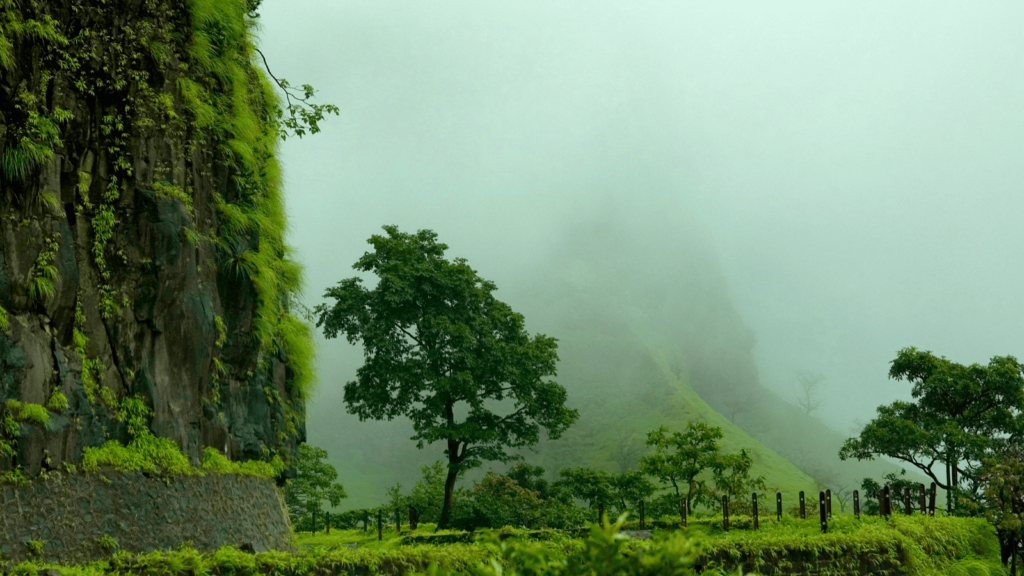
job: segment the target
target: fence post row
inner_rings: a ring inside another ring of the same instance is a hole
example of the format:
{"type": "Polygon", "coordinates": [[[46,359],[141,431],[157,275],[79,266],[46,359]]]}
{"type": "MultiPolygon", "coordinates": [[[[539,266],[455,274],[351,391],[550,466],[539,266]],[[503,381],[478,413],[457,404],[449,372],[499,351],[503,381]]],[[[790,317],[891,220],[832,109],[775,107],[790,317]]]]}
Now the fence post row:
{"type": "Polygon", "coordinates": [[[828,519],[832,517],[832,494],[830,489],[826,489],[825,492],[826,511],[828,519]]]}
{"type": "Polygon", "coordinates": [[[728,495],[722,495],[723,521],[723,529],[728,532],[729,526],[729,500],[728,495]]]}
{"type": "Polygon", "coordinates": [[[934,516],[936,504],[936,498],[937,486],[935,482],[930,483],[929,504],[929,515],[934,516]]]}
{"type": "Polygon", "coordinates": [[[682,526],[683,528],[687,527],[688,502],[688,498],[683,498],[680,502],[680,510],[682,526]]]}
{"type": "Polygon", "coordinates": [[[853,506],[855,517],[859,520],[860,512],[860,508],[859,491],[854,489],[853,494],[853,506]]]}
{"type": "Polygon", "coordinates": [[[781,522],[782,512],[782,497],[781,492],[777,492],[776,497],[777,520],[781,522]]]}
{"type": "Polygon", "coordinates": [[[821,528],[822,533],[827,533],[827,524],[828,520],[827,511],[826,495],[825,492],[819,492],[819,512],[821,528]]]}
{"type": "Polygon", "coordinates": [[[640,529],[642,530],[646,528],[645,521],[645,517],[644,500],[640,498],[639,503],[639,513],[640,529]]]}
{"type": "Polygon", "coordinates": [[[806,519],[805,499],[805,495],[804,491],[799,491],[799,510],[801,519],[806,519]]]}
{"type": "Polygon", "coordinates": [[[752,494],[752,511],[753,529],[758,531],[759,527],[759,518],[758,501],[757,494],[756,492],[752,494]]]}

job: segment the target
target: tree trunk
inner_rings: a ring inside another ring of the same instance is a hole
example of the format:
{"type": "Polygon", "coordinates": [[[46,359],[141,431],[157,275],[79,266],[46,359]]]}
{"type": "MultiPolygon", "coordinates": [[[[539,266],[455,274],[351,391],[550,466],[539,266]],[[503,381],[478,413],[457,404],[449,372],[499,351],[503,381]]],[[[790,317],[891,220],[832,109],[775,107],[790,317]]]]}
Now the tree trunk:
{"type": "Polygon", "coordinates": [[[454,488],[458,473],[458,467],[461,461],[461,455],[459,453],[459,441],[448,440],[448,455],[449,459],[448,472],[446,479],[444,500],[439,522],[436,530],[447,529],[450,524],[453,505],[454,488]]]}

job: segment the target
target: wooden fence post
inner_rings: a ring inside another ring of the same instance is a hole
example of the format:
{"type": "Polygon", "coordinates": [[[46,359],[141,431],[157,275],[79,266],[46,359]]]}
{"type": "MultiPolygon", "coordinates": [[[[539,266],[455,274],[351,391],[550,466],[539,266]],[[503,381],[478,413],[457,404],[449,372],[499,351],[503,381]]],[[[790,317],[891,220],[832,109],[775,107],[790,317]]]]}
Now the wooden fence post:
{"type": "Polygon", "coordinates": [[[401,514],[400,509],[396,508],[395,511],[396,531],[400,536],[401,532],[401,514]]]}
{"type": "Polygon", "coordinates": [[[805,496],[804,491],[799,491],[799,503],[800,519],[806,519],[805,496]]]}
{"type": "Polygon", "coordinates": [[[758,531],[759,527],[759,518],[758,501],[757,494],[756,492],[752,494],[752,511],[753,529],[758,531]]]}
{"type": "Polygon", "coordinates": [[[782,505],[782,497],[781,492],[777,492],[776,497],[776,503],[777,521],[781,521],[782,514],[783,510],[782,505]]]}
{"type": "Polygon", "coordinates": [[[826,489],[825,493],[826,509],[827,517],[830,518],[832,517],[832,494],[830,489],[826,489]]]}
{"type": "Polygon", "coordinates": [[[409,508],[410,530],[416,530],[418,526],[418,515],[417,511],[414,506],[410,505],[409,508]]]}
{"type": "Polygon", "coordinates": [[[728,495],[722,495],[723,519],[723,529],[728,532],[729,526],[729,500],[728,495]]]}
{"type": "Polygon", "coordinates": [[[330,534],[331,523],[330,520],[330,512],[326,510],[325,515],[325,524],[326,534],[330,534]]]}
{"type": "Polygon", "coordinates": [[[827,533],[827,526],[828,520],[827,511],[826,496],[825,492],[819,492],[819,512],[821,528],[821,533],[827,533]]]}
{"type": "Polygon", "coordinates": [[[922,514],[927,514],[926,493],[926,489],[923,483],[919,485],[919,509],[922,514]]]}
{"type": "Polygon", "coordinates": [[[382,518],[382,510],[378,509],[377,513],[378,541],[382,541],[382,529],[383,525],[382,518]]]}
{"type": "Polygon", "coordinates": [[[909,486],[907,486],[904,491],[903,498],[904,507],[904,511],[906,515],[911,515],[913,511],[912,503],[911,490],[909,486]]]}
{"type": "Polygon", "coordinates": [[[644,500],[640,499],[638,504],[639,506],[639,513],[640,529],[643,530],[646,526],[645,521],[645,517],[644,500]]]}
{"type": "Polygon", "coordinates": [[[685,528],[687,527],[688,505],[688,498],[683,498],[680,502],[680,510],[682,527],[685,528]]]}
{"type": "Polygon", "coordinates": [[[880,499],[880,515],[888,518],[891,514],[891,491],[889,485],[885,485],[882,491],[880,499]]]}
{"type": "Polygon", "coordinates": [[[937,486],[935,482],[930,483],[929,504],[929,515],[933,517],[935,513],[936,501],[937,486]]]}
{"type": "Polygon", "coordinates": [[[854,489],[853,494],[853,507],[855,516],[858,520],[860,516],[860,508],[859,491],[854,489]]]}

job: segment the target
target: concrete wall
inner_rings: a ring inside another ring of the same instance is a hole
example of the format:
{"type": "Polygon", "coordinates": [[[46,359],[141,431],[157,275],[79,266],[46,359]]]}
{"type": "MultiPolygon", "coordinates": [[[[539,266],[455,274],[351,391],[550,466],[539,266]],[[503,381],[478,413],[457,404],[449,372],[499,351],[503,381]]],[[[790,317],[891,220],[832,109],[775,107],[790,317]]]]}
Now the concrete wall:
{"type": "Polygon", "coordinates": [[[226,545],[250,545],[256,552],[271,549],[294,551],[294,544],[285,509],[274,481],[249,476],[213,475],[202,477],[150,478],[141,473],[92,475],[52,473],[49,479],[38,479],[25,486],[0,485],[0,554],[5,561],[33,558],[27,540],[44,541],[43,559],[58,561],[90,561],[109,554],[109,550],[100,545],[99,538],[106,535],[116,539],[121,549],[132,553],[174,548],[189,540],[198,550],[207,551],[226,545]]]}

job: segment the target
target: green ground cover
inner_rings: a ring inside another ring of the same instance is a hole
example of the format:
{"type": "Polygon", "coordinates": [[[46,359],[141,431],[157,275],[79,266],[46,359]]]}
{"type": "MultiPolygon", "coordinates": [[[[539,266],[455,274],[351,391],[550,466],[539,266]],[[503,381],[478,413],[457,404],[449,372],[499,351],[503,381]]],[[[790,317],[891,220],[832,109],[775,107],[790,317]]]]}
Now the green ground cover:
{"type": "Polygon", "coordinates": [[[760,559],[763,573],[841,573],[821,569],[819,562],[854,565],[862,559],[910,576],[964,575],[991,576],[1006,574],[1000,564],[994,532],[983,519],[896,516],[890,519],[838,515],[831,521],[829,534],[821,534],[816,521],[785,518],[780,522],[768,518],[758,531],[739,529],[725,531],[711,519],[699,519],[686,530],[654,529],[652,540],[639,540],[616,535],[616,530],[630,528],[629,524],[600,529],[592,526],[584,537],[553,531],[496,530],[479,532],[474,543],[408,544],[409,537],[434,535],[434,524],[423,524],[415,531],[397,532],[392,524],[378,541],[376,530],[332,530],[331,534],[297,533],[299,553],[271,552],[252,554],[228,547],[207,555],[185,546],[178,550],[140,554],[117,553],[103,561],[74,566],[26,562],[4,569],[11,576],[48,576],[56,568],[62,576],[150,575],[157,576],[264,576],[408,574],[495,576],[504,575],[694,574],[695,565],[707,566],[704,575],[754,573],[748,564],[760,559]]]}

